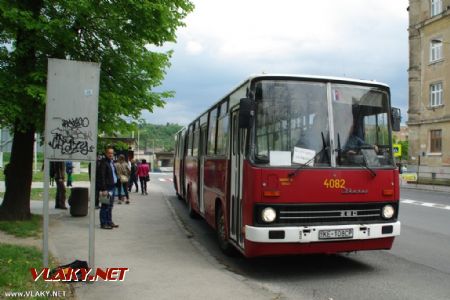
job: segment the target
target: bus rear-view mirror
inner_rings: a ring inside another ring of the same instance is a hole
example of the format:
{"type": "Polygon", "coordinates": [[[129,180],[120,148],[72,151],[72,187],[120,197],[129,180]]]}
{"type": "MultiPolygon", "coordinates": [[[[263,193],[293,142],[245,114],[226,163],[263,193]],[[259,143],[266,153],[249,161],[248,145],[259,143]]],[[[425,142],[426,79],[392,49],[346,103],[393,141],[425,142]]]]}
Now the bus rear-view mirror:
{"type": "Polygon", "coordinates": [[[401,112],[399,108],[393,108],[395,107],[391,108],[392,126],[392,130],[397,132],[400,131],[401,119],[401,112]]]}
{"type": "Polygon", "coordinates": [[[251,120],[254,114],[254,103],[251,99],[247,98],[244,98],[240,100],[239,116],[239,128],[249,128],[251,124],[251,120]]]}

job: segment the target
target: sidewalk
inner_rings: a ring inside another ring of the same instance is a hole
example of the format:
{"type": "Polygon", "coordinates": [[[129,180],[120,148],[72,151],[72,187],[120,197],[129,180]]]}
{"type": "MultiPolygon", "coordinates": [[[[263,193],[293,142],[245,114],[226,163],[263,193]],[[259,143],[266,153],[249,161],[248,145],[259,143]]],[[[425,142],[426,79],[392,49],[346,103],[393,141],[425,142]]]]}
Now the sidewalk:
{"type": "MultiPolygon", "coordinates": [[[[277,295],[247,281],[240,276],[230,272],[207,253],[200,252],[177,224],[159,187],[150,183],[149,196],[131,193],[131,204],[115,205],[113,211],[113,221],[121,227],[110,230],[101,230],[98,224],[98,210],[96,210],[96,267],[126,267],[130,269],[124,282],[105,282],[101,281],[91,284],[75,283],[77,299],[196,299],[274,299],[277,295]]],[[[52,201],[50,205],[52,214],[50,218],[50,251],[63,263],[68,263],[76,259],[88,260],[88,217],[76,218],[70,216],[68,211],[54,210],[52,201]]],[[[42,212],[42,201],[32,201],[32,210],[36,213],[42,212]]]]}
{"type": "Polygon", "coordinates": [[[429,191],[434,191],[445,192],[450,193],[450,186],[429,185],[410,183],[402,183],[401,179],[400,181],[401,182],[400,187],[400,188],[405,189],[413,189],[429,191]]]}

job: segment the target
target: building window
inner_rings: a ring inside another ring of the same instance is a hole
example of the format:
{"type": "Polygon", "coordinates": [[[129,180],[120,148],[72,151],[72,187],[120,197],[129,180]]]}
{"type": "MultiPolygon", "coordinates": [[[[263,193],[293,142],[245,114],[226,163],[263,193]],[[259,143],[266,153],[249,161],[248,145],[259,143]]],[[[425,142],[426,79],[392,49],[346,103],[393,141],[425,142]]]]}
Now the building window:
{"type": "Polygon", "coordinates": [[[433,107],[440,106],[442,105],[443,93],[442,82],[438,82],[440,83],[431,84],[430,87],[430,106],[433,107]]]}
{"type": "Polygon", "coordinates": [[[430,62],[434,62],[442,59],[443,51],[442,52],[443,47],[443,43],[436,40],[432,40],[430,44],[430,62]]]}
{"type": "Polygon", "coordinates": [[[433,17],[442,13],[442,0],[431,0],[431,17],[433,17]]]}
{"type": "Polygon", "coordinates": [[[433,153],[441,153],[442,143],[442,130],[431,130],[430,133],[430,152],[433,153]]]}

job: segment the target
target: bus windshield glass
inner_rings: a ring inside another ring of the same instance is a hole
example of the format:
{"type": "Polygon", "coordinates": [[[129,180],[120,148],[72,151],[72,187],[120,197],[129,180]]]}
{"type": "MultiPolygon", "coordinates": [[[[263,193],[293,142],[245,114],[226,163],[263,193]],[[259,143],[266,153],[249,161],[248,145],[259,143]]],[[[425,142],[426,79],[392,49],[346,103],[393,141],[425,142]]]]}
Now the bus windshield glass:
{"type": "Polygon", "coordinates": [[[392,167],[392,146],[390,140],[389,101],[387,92],[378,88],[347,84],[329,84],[322,82],[312,82],[288,80],[263,80],[256,83],[255,88],[255,97],[257,105],[254,154],[256,163],[278,166],[337,167],[392,167]]]}

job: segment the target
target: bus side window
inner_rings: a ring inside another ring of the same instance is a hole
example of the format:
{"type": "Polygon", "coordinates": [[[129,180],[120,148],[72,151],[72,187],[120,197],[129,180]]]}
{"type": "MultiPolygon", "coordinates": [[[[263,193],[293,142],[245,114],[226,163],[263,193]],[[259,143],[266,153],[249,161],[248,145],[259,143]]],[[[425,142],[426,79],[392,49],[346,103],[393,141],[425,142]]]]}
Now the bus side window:
{"type": "Polygon", "coordinates": [[[217,149],[216,151],[217,155],[226,155],[227,153],[227,148],[229,136],[229,116],[225,115],[226,116],[221,117],[218,122],[217,135],[217,149]]]}
{"type": "Polygon", "coordinates": [[[196,157],[197,155],[198,157],[199,150],[198,152],[199,142],[200,129],[196,129],[194,132],[193,143],[193,148],[192,155],[196,157]]]}
{"type": "Polygon", "coordinates": [[[208,133],[209,137],[208,138],[208,142],[207,151],[208,155],[214,155],[216,152],[216,138],[217,118],[217,108],[214,108],[209,114],[209,124],[208,133]]]}

